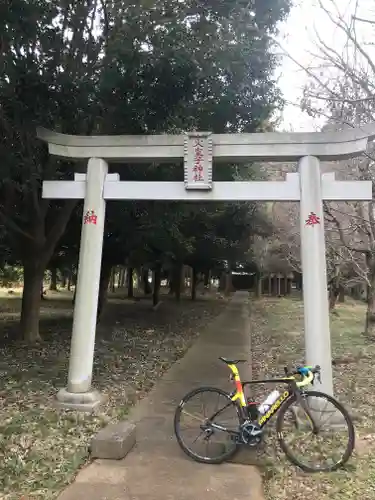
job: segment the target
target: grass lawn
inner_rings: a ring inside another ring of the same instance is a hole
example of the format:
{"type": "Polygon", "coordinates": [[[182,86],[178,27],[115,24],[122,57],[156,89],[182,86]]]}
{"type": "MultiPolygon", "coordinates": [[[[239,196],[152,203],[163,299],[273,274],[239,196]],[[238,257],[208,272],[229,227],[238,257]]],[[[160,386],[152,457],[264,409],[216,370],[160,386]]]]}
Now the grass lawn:
{"type": "Polygon", "coordinates": [[[0,297],[0,500],[40,499],[48,500],[56,497],[63,487],[73,479],[77,470],[89,460],[88,445],[93,434],[106,423],[126,418],[130,406],[145,394],[166,369],[184,353],[200,330],[223,309],[223,301],[213,297],[200,298],[195,302],[185,298],[178,304],[172,299],[163,296],[163,303],[157,311],[152,310],[150,301],[142,300],[136,303],[116,297],[111,299],[97,332],[94,366],[94,386],[109,395],[108,403],[92,416],[72,411],[63,411],[54,409],[54,397],[58,389],[66,384],[72,320],[72,296],[64,292],[48,294],[48,300],[43,301],[41,316],[41,332],[44,342],[35,346],[28,346],[18,341],[11,341],[17,329],[20,306],[20,296],[9,296],[5,290],[0,297]]]}
{"type": "MultiPolygon", "coordinates": [[[[268,465],[264,470],[266,498],[270,500],[301,500],[307,497],[323,500],[333,499],[348,500],[375,500],[375,456],[373,451],[375,444],[375,364],[375,341],[371,342],[363,336],[365,304],[347,299],[346,303],[337,305],[337,315],[331,316],[331,326],[333,357],[336,363],[334,370],[335,395],[350,409],[354,410],[359,419],[355,421],[356,431],[356,451],[344,469],[328,474],[305,474],[288,462],[276,445],[275,435],[267,444],[266,451],[268,465]]],[[[281,298],[266,298],[252,303],[252,345],[254,365],[254,378],[266,374],[282,374],[284,365],[294,366],[303,363],[303,306],[301,300],[281,298]]]]}

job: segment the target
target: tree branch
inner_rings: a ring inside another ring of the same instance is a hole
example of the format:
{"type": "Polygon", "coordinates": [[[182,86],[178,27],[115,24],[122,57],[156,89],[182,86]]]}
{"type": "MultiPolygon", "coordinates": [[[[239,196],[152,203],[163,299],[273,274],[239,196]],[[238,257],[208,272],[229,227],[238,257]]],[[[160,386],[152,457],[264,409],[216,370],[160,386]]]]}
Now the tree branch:
{"type": "Polygon", "coordinates": [[[287,57],[301,69],[306,72],[308,76],[309,76],[313,79],[329,93],[335,97],[339,97],[339,95],[334,93],[327,85],[322,82],[320,78],[319,78],[308,68],[304,66],[299,62],[283,47],[279,41],[275,40],[273,40],[280,48],[287,57]]]}
{"type": "Polygon", "coordinates": [[[33,241],[34,241],[34,239],[32,235],[23,229],[8,216],[0,209],[0,218],[3,222],[3,224],[9,228],[11,230],[21,235],[27,239],[33,241]]]}
{"type": "Polygon", "coordinates": [[[341,224],[337,218],[332,212],[327,203],[328,202],[323,202],[324,213],[328,216],[330,221],[336,226],[340,239],[343,245],[349,250],[353,252],[356,252],[364,254],[371,254],[370,250],[365,248],[358,248],[353,246],[348,243],[344,230],[341,224]]]}
{"type": "Polygon", "coordinates": [[[322,0],[318,0],[319,6],[326,14],[329,18],[331,22],[345,33],[346,35],[354,45],[359,52],[365,59],[375,75],[375,64],[372,59],[369,55],[357,41],[355,37],[353,36],[349,26],[345,22],[340,14],[336,5],[332,1],[333,5],[335,5],[337,13],[337,19],[335,19],[325,6],[324,6],[322,0]]]}
{"type": "Polygon", "coordinates": [[[363,102],[375,101],[375,96],[359,98],[357,99],[349,99],[344,97],[340,98],[330,97],[325,97],[321,95],[310,92],[308,96],[318,100],[322,100],[327,102],[341,102],[351,104],[355,104],[363,102]]]}
{"type": "Polygon", "coordinates": [[[47,264],[51,257],[58,242],[62,236],[73,211],[78,202],[77,200],[66,200],[63,206],[60,210],[58,215],[50,231],[46,236],[45,243],[43,251],[43,258],[47,266],[47,264]]]}
{"type": "Polygon", "coordinates": [[[352,16],[352,19],[355,21],[357,21],[370,24],[373,25],[375,25],[375,21],[370,20],[366,20],[366,19],[355,16],[352,16]]]}

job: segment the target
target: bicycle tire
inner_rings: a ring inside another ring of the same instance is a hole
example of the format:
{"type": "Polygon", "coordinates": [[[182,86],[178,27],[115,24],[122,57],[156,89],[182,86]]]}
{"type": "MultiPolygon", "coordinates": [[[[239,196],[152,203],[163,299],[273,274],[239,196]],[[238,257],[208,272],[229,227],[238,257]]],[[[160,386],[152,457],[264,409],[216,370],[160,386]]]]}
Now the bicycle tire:
{"type": "Polygon", "coordinates": [[[215,457],[205,457],[193,452],[185,443],[180,434],[180,419],[182,410],[184,406],[188,401],[199,393],[208,392],[215,392],[223,396],[234,406],[238,419],[238,429],[240,428],[241,420],[239,409],[236,403],[232,401],[228,393],[218,388],[206,386],[195,389],[191,391],[184,396],[176,410],[174,418],[174,430],[178,444],[184,452],[184,453],[197,462],[209,464],[219,464],[233,457],[238,450],[238,443],[233,443],[233,447],[220,455],[215,457]]]}
{"type": "Polygon", "coordinates": [[[336,470],[343,466],[350,458],[353,452],[355,444],[355,432],[352,420],[348,412],[342,404],[333,397],[325,393],[317,391],[307,391],[304,397],[316,397],[328,400],[341,414],[343,416],[348,428],[348,441],[346,449],[341,459],[337,461],[334,465],[326,467],[311,467],[303,463],[294,456],[285,442],[283,436],[283,423],[286,412],[292,404],[298,401],[296,395],[287,400],[280,410],[276,423],[276,430],[279,444],[289,461],[304,471],[309,473],[322,472],[331,472],[336,470]]]}

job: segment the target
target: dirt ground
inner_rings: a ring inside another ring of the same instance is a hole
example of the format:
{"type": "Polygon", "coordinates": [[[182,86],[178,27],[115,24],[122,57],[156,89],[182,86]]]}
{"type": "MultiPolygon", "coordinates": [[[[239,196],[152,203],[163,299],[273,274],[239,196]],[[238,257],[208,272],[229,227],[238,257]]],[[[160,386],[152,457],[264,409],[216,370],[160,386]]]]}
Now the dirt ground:
{"type": "MultiPolygon", "coordinates": [[[[331,320],[332,345],[334,362],[334,388],[336,397],[350,409],[356,417],[356,451],[344,469],[331,473],[305,474],[288,462],[277,446],[274,433],[266,447],[267,464],[264,470],[265,492],[269,500],[301,500],[307,497],[323,500],[333,499],[348,500],[375,500],[375,458],[372,451],[375,443],[375,369],[373,361],[375,357],[375,341],[371,341],[363,335],[365,304],[347,299],[346,303],[337,305],[337,314],[332,315],[331,320]]],[[[254,378],[269,375],[282,374],[284,365],[295,366],[303,363],[303,305],[301,300],[271,298],[253,302],[252,311],[252,337],[253,370],[254,378]]]]}
{"type": "Polygon", "coordinates": [[[0,297],[0,500],[52,499],[74,476],[77,470],[88,461],[88,444],[93,434],[108,422],[125,418],[131,405],[144,395],[165,370],[177,359],[183,355],[203,327],[221,312],[225,300],[213,294],[200,297],[194,303],[186,297],[177,304],[173,298],[163,296],[163,302],[157,311],[153,310],[150,300],[130,301],[118,295],[111,298],[97,333],[94,367],[94,386],[109,395],[109,401],[94,415],[86,415],[71,411],[57,411],[53,404],[56,391],[66,384],[72,320],[72,295],[66,292],[50,293],[42,304],[40,328],[43,342],[34,346],[25,345],[19,341],[12,341],[16,331],[20,308],[20,298],[18,293],[10,295],[5,290],[0,297]]]}

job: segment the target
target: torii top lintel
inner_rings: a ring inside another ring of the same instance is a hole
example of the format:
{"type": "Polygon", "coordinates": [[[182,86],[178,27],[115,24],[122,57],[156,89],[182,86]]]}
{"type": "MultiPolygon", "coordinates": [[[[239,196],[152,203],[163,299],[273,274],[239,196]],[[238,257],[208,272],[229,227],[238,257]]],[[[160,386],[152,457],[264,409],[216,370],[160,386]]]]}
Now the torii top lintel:
{"type": "Polygon", "coordinates": [[[212,158],[217,161],[245,161],[249,159],[256,160],[283,162],[288,161],[296,161],[305,156],[315,156],[323,160],[336,160],[358,156],[366,150],[368,141],[375,138],[375,123],[370,123],[360,128],[355,128],[337,132],[283,133],[273,132],[269,133],[212,134],[205,132],[188,132],[184,135],[128,135],[108,136],[104,135],[90,136],[83,136],[62,134],[42,128],[37,129],[37,137],[48,143],[50,154],[60,157],[79,160],[95,157],[113,161],[127,160],[144,162],[155,161],[169,161],[184,158],[186,150],[186,140],[191,135],[209,136],[212,144],[212,158]]]}

